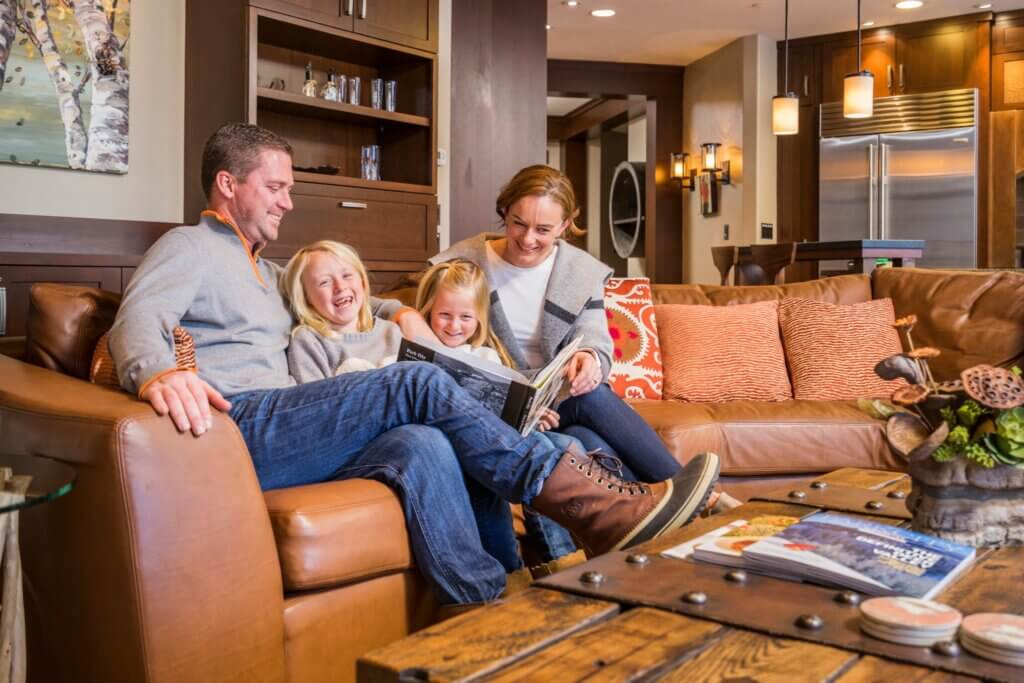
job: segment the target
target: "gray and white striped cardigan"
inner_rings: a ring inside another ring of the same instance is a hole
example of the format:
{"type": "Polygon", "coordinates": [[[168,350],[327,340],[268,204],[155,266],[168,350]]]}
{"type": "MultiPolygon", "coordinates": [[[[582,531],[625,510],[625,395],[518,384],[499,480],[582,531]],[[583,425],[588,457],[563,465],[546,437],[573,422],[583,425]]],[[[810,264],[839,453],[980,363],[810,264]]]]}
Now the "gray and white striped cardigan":
{"type": "MultiPolygon", "coordinates": [[[[608,329],[604,305],[604,283],[612,275],[612,270],[587,252],[559,239],[555,262],[546,291],[542,321],[542,350],[545,363],[549,362],[561,348],[579,334],[583,335],[581,348],[594,350],[601,361],[602,380],[606,379],[611,368],[613,345],[608,329]]],[[[504,237],[503,233],[482,233],[452,245],[449,249],[429,259],[431,265],[457,258],[469,259],[483,269],[489,280],[493,282],[486,251],[486,242],[504,237]]],[[[516,340],[504,311],[506,307],[514,306],[516,302],[502,302],[496,290],[491,290],[490,323],[495,333],[505,345],[518,370],[528,369],[524,354],[516,340]]]]}

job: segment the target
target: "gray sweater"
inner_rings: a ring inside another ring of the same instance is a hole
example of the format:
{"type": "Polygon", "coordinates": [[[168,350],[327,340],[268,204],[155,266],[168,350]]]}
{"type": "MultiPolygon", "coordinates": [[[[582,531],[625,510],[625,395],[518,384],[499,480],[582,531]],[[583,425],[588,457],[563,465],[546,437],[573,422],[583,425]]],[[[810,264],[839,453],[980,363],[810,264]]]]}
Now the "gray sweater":
{"type": "Polygon", "coordinates": [[[389,321],[375,318],[372,330],[366,332],[344,333],[331,337],[323,336],[307,326],[300,326],[294,330],[288,352],[288,362],[291,375],[301,384],[335,376],[339,371],[358,370],[380,367],[394,361],[403,338],[400,329],[396,324],[389,321]]]}
{"type": "MultiPolygon", "coordinates": [[[[594,350],[599,356],[604,380],[611,369],[613,345],[608,329],[604,306],[604,283],[612,273],[611,269],[588,253],[573,246],[563,240],[559,240],[554,265],[545,295],[544,312],[541,323],[544,363],[550,362],[561,348],[579,334],[583,335],[581,348],[594,350]]],[[[486,241],[505,237],[499,233],[482,233],[452,245],[449,249],[429,259],[431,265],[461,257],[470,260],[483,269],[489,280],[493,282],[486,253],[486,241]]],[[[529,370],[523,353],[516,340],[504,311],[508,307],[517,305],[515,301],[502,301],[496,291],[491,289],[490,322],[495,333],[505,345],[518,370],[529,370]]]]}

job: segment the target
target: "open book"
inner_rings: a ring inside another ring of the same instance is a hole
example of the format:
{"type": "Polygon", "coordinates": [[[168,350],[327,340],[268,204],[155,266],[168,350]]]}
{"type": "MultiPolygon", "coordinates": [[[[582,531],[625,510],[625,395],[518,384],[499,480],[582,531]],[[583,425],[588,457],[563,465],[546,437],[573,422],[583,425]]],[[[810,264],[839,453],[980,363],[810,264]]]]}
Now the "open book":
{"type": "Polygon", "coordinates": [[[532,379],[515,370],[468,353],[422,339],[415,341],[403,340],[398,355],[398,361],[423,361],[432,363],[444,369],[471,395],[525,436],[533,430],[542,414],[561,395],[565,380],[564,368],[579,348],[583,336],[577,336],[558,353],[552,361],[535,373],[532,379]]]}

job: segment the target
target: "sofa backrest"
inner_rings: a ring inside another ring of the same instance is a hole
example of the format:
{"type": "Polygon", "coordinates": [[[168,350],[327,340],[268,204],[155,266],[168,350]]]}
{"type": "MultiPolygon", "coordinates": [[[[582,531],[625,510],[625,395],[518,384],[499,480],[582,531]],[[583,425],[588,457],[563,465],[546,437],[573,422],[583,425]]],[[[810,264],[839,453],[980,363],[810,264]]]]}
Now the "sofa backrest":
{"type": "Polygon", "coordinates": [[[872,277],[874,298],[892,298],[896,317],[916,315],[919,320],[911,332],[916,346],[931,346],[940,350],[942,355],[928,363],[939,381],[957,378],[962,370],[981,363],[1007,367],[1015,364],[1024,368],[1024,273],[1008,271],[977,271],[886,268],[875,270],[872,277]]]}
{"type": "Polygon", "coordinates": [[[652,296],[654,304],[719,305],[745,304],[787,298],[805,298],[829,303],[842,304],[858,303],[871,300],[872,295],[870,278],[866,275],[855,274],[781,285],[759,286],[727,286],[688,284],[652,284],[652,296]]]}
{"type": "Polygon", "coordinates": [[[24,361],[82,379],[88,379],[91,358],[98,339],[112,326],[121,298],[119,294],[95,288],[51,283],[37,283],[31,289],[24,361]]]}

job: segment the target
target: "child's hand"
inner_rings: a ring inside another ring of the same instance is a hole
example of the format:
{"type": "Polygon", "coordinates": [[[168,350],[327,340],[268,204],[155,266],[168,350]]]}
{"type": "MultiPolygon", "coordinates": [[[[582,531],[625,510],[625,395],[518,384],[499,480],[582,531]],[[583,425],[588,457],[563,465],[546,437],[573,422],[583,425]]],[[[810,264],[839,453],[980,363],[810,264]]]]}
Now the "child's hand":
{"type": "Polygon", "coordinates": [[[542,432],[558,428],[560,421],[558,412],[546,408],[545,411],[540,417],[537,425],[537,429],[542,432]]]}

